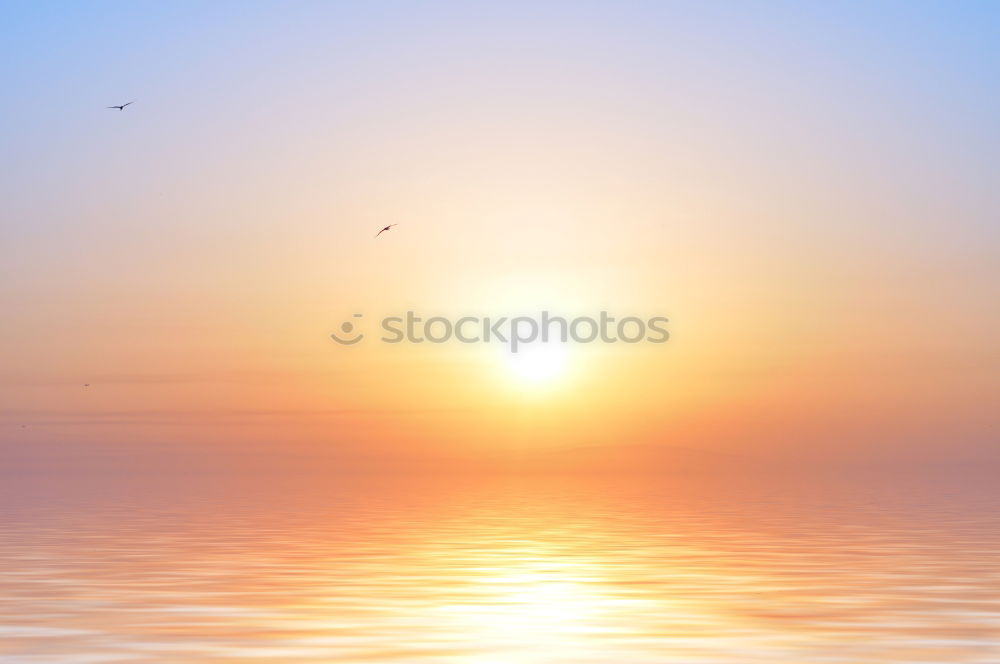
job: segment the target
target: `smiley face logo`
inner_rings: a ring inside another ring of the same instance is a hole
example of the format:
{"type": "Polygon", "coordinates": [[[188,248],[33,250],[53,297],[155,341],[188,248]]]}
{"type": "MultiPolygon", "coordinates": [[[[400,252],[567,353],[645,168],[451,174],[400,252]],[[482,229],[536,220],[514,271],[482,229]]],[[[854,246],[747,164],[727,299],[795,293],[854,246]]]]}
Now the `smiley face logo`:
{"type": "MultiPolygon", "coordinates": [[[[359,332],[354,338],[342,338],[336,333],[331,333],[330,336],[334,341],[342,345],[353,345],[363,340],[364,334],[359,332]]],[[[340,326],[341,332],[345,335],[351,335],[355,329],[354,323],[348,320],[343,322],[340,326]]],[[[353,318],[361,318],[363,314],[357,313],[353,314],[353,318]]]]}

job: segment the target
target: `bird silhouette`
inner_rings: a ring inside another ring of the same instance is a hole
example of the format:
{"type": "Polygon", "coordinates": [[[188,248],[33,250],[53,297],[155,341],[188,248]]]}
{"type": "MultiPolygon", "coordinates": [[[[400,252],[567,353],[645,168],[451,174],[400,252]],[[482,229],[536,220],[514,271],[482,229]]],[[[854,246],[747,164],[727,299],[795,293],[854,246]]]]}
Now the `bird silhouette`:
{"type": "Polygon", "coordinates": [[[121,105],[115,105],[106,107],[106,108],[111,109],[116,109],[120,111],[124,110],[125,107],[129,105],[134,103],[134,100],[121,105]]]}
{"type": "Polygon", "coordinates": [[[397,224],[390,224],[385,227],[378,232],[375,237],[377,238],[382,233],[386,231],[387,231],[394,226],[399,225],[397,224]]]}

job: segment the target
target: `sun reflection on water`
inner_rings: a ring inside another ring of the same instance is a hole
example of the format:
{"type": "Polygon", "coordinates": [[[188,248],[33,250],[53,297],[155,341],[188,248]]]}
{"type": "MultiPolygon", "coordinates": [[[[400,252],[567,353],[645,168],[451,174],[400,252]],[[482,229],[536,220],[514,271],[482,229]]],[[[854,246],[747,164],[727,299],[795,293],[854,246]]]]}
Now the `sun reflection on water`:
{"type": "Polygon", "coordinates": [[[607,482],[586,486],[465,481],[456,486],[376,487],[307,491],[244,500],[242,507],[200,496],[178,505],[176,495],[12,510],[0,538],[0,658],[5,664],[124,661],[135,662],[444,662],[514,664],[637,662],[644,664],[796,663],[829,660],[853,663],[936,661],[985,664],[1000,661],[1000,567],[995,496],[928,503],[925,496],[916,511],[894,498],[850,502],[852,494],[812,499],[756,495],[729,487],[685,496],[677,487],[607,482]]]}

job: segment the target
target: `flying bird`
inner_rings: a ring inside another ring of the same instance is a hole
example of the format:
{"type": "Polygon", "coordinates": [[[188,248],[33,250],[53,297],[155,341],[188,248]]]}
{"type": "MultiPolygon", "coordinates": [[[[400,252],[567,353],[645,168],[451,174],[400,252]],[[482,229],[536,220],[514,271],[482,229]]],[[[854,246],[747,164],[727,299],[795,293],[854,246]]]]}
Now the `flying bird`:
{"type": "Polygon", "coordinates": [[[125,107],[129,105],[134,103],[134,100],[121,105],[115,105],[106,107],[106,108],[111,109],[116,109],[120,111],[124,110],[125,107]]]}
{"type": "Polygon", "coordinates": [[[399,224],[390,224],[382,229],[377,233],[375,237],[377,238],[382,233],[399,224]]]}

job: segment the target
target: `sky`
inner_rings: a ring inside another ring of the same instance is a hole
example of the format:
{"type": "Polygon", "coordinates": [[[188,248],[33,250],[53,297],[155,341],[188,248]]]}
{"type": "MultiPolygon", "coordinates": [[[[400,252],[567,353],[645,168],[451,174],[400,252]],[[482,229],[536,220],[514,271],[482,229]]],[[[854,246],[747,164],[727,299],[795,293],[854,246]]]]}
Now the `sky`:
{"type": "Polygon", "coordinates": [[[453,2],[6,2],[0,5],[0,404],[0,452],[7,468],[70,472],[111,467],[130,472],[193,467],[265,471],[291,464],[332,470],[589,447],[670,446],[706,455],[798,463],[1000,463],[997,439],[1000,170],[1000,5],[984,2],[543,2],[483,3],[453,2]],[[573,344],[544,378],[525,375],[502,347],[483,344],[334,344],[328,335],[358,312],[364,325],[410,310],[440,316],[534,314],[667,316],[667,344],[573,344]],[[124,112],[105,108],[135,100],[124,112]]]}

